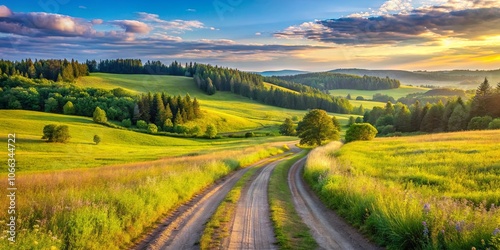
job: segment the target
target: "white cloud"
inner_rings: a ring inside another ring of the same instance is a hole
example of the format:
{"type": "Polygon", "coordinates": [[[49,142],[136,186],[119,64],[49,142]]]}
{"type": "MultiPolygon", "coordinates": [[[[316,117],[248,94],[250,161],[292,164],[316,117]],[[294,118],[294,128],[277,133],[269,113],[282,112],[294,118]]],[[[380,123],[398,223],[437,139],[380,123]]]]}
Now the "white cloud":
{"type": "Polygon", "coordinates": [[[8,17],[12,15],[13,14],[11,10],[6,6],[4,5],[0,5],[0,17],[8,17]]]}

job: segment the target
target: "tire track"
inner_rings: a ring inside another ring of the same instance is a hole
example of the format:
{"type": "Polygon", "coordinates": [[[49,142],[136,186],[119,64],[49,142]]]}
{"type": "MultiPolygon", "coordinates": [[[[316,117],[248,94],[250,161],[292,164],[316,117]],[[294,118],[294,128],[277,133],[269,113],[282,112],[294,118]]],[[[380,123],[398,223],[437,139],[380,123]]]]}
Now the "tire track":
{"type": "Polygon", "coordinates": [[[284,160],[280,160],[272,163],[263,168],[259,174],[244,191],[237,206],[228,245],[228,249],[277,249],[271,220],[270,219],[270,212],[267,192],[271,173],[276,165],[284,160]]]}
{"type": "Polygon", "coordinates": [[[304,157],[293,165],[290,169],[288,177],[289,187],[291,191],[295,207],[297,211],[305,223],[311,230],[314,237],[321,249],[381,249],[367,240],[355,229],[347,223],[333,211],[326,207],[312,192],[305,184],[301,174],[307,157],[304,157]]]}

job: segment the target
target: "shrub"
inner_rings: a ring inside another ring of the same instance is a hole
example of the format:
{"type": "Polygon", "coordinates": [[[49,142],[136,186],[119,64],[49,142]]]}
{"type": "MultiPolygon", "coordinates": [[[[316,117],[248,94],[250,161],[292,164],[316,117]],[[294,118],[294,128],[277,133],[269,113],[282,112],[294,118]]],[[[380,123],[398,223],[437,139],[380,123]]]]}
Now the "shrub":
{"type": "Polygon", "coordinates": [[[375,137],[378,132],[377,129],[370,124],[368,123],[358,123],[350,126],[350,127],[346,132],[346,134],[345,139],[346,143],[358,140],[371,140],[375,137]]]}
{"type": "Polygon", "coordinates": [[[131,127],[132,123],[130,119],[123,119],[121,123],[122,123],[122,126],[127,128],[131,127]]]}
{"type": "Polygon", "coordinates": [[[365,100],[363,96],[358,96],[357,95],[356,100],[365,100]]]}
{"type": "Polygon", "coordinates": [[[244,134],[246,135],[245,136],[246,138],[255,137],[255,134],[252,132],[248,132],[244,134]]]}
{"type": "Polygon", "coordinates": [[[197,125],[195,126],[194,127],[190,129],[189,133],[193,135],[197,136],[201,135],[202,131],[200,127],[200,126],[197,125]]]}
{"type": "Polygon", "coordinates": [[[482,117],[473,117],[469,123],[467,129],[470,130],[483,130],[488,128],[489,127],[489,123],[492,122],[492,118],[489,116],[486,116],[482,117]]]}
{"type": "Polygon", "coordinates": [[[497,118],[493,120],[489,123],[488,128],[489,129],[500,129],[500,118],[497,118]]]}
{"type": "Polygon", "coordinates": [[[209,124],[211,125],[208,125],[205,133],[205,136],[211,139],[215,138],[217,134],[217,129],[213,124],[209,124]]]}
{"type": "Polygon", "coordinates": [[[136,124],[137,128],[140,129],[146,129],[148,128],[148,124],[143,120],[138,120],[136,124]]]}
{"type": "Polygon", "coordinates": [[[96,135],[94,135],[93,140],[96,145],[98,145],[101,141],[101,140],[100,136],[96,135]]]}
{"type": "Polygon", "coordinates": [[[75,114],[75,108],[72,102],[70,101],[68,101],[63,107],[63,113],[67,115],[71,115],[75,114]]]}
{"type": "Polygon", "coordinates": [[[154,134],[158,132],[158,127],[154,124],[150,123],[152,124],[149,124],[147,129],[149,133],[154,134]]]}
{"type": "Polygon", "coordinates": [[[64,143],[68,141],[71,137],[69,133],[69,127],[66,125],[60,125],[50,124],[45,126],[44,126],[42,139],[46,139],[49,142],[60,142],[64,143]]]}
{"type": "Polygon", "coordinates": [[[97,123],[106,123],[107,121],[106,112],[100,108],[98,107],[97,106],[93,113],[93,121],[97,123]]]}

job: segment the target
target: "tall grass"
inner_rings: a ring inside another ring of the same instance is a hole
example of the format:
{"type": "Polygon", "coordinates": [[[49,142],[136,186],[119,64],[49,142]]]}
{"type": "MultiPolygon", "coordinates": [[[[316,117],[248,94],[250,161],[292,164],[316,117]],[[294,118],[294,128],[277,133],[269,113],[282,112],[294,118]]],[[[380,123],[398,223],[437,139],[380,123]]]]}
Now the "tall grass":
{"type": "MultiPolygon", "coordinates": [[[[117,249],[129,246],[148,228],[170,211],[186,201],[219,178],[238,168],[265,157],[283,152],[282,146],[269,145],[254,147],[243,150],[224,151],[223,153],[189,157],[181,157],[146,163],[88,169],[66,170],[48,173],[27,173],[19,176],[17,180],[18,193],[17,214],[18,233],[15,245],[9,244],[5,230],[0,237],[0,249],[117,249]]],[[[3,208],[0,212],[0,221],[7,219],[7,210],[3,208]]],[[[0,199],[0,207],[8,207],[6,199],[0,199]]]]}
{"type": "Polygon", "coordinates": [[[390,249],[475,249],[500,249],[500,210],[499,206],[500,182],[498,159],[500,155],[500,131],[486,131],[431,135],[402,138],[389,138],[379,139],[369,142],[357,142],[345,145],[339,151],[339,144],[333,144],[314,150],[306,162],[305,178],[328,206],[335,209],[353,224],[359,227],[379,244],[390,249]]]}

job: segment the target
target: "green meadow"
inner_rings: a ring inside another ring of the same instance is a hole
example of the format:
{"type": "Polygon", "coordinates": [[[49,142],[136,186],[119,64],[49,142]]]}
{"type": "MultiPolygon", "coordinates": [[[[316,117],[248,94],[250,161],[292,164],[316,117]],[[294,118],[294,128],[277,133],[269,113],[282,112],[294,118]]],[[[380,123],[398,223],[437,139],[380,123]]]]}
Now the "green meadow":
{"type": "Polygon", "coordinates": [[[342,89],[330,90],[329,93],[334,96],[342,96],[344,97],[350,94],[353,100],[358,96],[362,96],[365,100],[371,100],[375,94],[379,93],[384,94],[391,96],[396,100],[409,94],[426,92],[431,89],[427,88],[417,87],[413,86],[401,85],[400,88],[395,89],[381,90],[362,90],[346,89],[342,89]]]}
{"type": "MultiPolygon", "coordinates": [[[[171,95],[180,95],[184,96],[188,93],[192,97],[199,99],[204,118],[193,122],[188,122],[185,126],[193,126],[196,124],[203,128],[210,123],[216,125],[219,132],[236,132],[244,130],[251,130],[262,129],[271,126],[276,126],[282,123],[285,118],[290,118],[296,116],[300,118],[307,112],[305,111],[287,109],[265,105],[241,96],[226,92],[218,92],[214,95],[210,96],[199,90],[192,78],[175,76],[110,74],[104,73],[93,73],[89,76],[79,78],[76,84],[78,86],[100,88],[107,89],[122,88],[134,93],[160,92],[163,91],[171,95]]],[[[342,122],[347,123],[348,115],[338,114],[334,114],[342,122]]]]}
{"type": "MultiPolygon", "coordinates": [[[[214,153],[226,150],[241,149],[270,142],[289,141],[297,139],[292,137],[263,137],[210,140],[204,139],[178,138],[145,134],[131,131],[110,128],[94,123],[91,118],[53,114],[49,113],[17,110],[0,110],[0,119],[2,123],[0,130],[0,138],[6,142],[8,133],[16,133],[16,158],[18,171],[47,171],[77,168],[85,168],[134,162],[148,161],[177,156],[214,153]],[[41,139],[44,126],[51,123],[68,125],[72,137],[68,143],[48,143],[41,139]],[[103,139],[98,146],[93,141],[93,135],[98,135],[103,139]]],[[[6,161],[6,155],[2,155],[0,159],[6,161]]]]}
{"type": "Polygon", "coordinates": [[[339,149],[338,143],[314,150],[306,163],[305,178],[320,195],[324,202],[372,237],[375,241],[389,249],[488,249],[498,249],[500,245],[500,235],[498,231],[500,224],[500,164],[498,160],[500,155],[500,130],[494,131],[479,131],[392,138],[378,138],[372,141],[355,142],[344,145],[339,149]]]}

